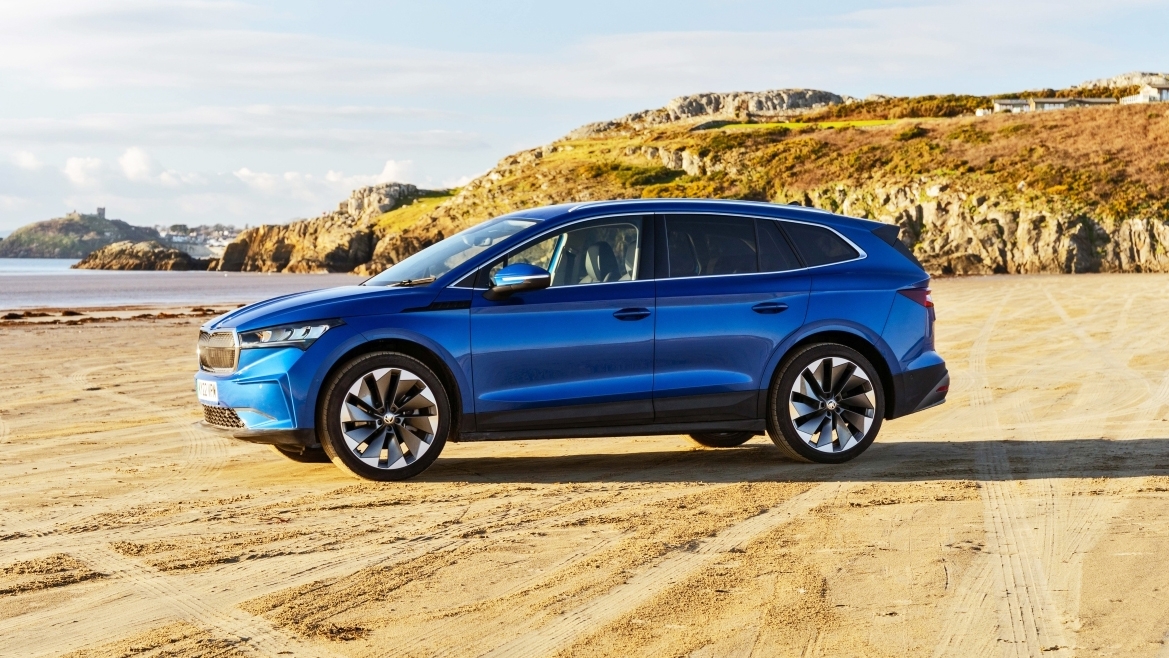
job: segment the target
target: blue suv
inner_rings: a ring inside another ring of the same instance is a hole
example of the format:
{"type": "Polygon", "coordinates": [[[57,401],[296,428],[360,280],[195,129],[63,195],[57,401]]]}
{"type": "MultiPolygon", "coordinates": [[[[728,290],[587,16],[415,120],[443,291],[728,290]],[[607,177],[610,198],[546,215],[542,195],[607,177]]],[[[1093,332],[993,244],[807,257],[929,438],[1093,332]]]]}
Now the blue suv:
{"type": "Polygon", "coordinates": [[[297,462],[327,460],[362,479],[397,480],[416,476],[436,460],[447,441],[687,434],[702,445],[731,448],[765,432],[793,460],[838,464],[858,456],[873,442],[883,422],[942,403],[950,385],[945,363],[934,349],[934,312],[927,274],[898,237],[898,227],[794,206],[712,200],[655,200],[587,203],[530,209],[495,218],[438,242],[359,285],[294,294],[252,304],[215,319],[200,330],[196,387],[208,427],[272,447],[297,462]]]}

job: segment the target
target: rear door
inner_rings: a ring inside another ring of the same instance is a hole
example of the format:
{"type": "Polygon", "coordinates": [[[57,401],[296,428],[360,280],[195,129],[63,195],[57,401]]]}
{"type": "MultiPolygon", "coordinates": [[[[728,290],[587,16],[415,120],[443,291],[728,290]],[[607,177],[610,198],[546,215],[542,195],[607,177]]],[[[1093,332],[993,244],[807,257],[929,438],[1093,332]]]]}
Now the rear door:
{"type": "Polygon", "coordinates": [[[547,269],[553,276],[548,289],[520,293],[501,301],[486,300],[482,289],[476,290],[471,309],[472,362],[477,428],[492,431],[626,425],[652,421],[654,302],[652,216],[623,216],[582,222],[534,240],[483,271],[481,289],[490,273],[507,264],[528,263],[547,269]]]}
{"type": "Polygon", "coordinates": [[[670,214],[658,216],[656,348],[654,360],[653,394],[655,418],[659,422],[757,419],[759,392],[769,384],[763,380],[765,366],[780,342],[804,323],[811,280],[775,220],[715,214],[670,214]]]}

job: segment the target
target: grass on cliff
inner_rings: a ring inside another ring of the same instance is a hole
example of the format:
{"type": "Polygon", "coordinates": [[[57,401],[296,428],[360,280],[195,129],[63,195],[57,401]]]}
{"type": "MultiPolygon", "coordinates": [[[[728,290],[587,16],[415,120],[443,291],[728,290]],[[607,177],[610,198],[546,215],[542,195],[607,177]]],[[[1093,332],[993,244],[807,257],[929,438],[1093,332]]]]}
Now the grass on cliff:
{"type": "Polygon", "coordinates": [[[513,204],[537,205],[591,199],[649,197],[707,197],[786,201],[826,185],[862,186],[877,181],[905,181],[927,176],[962,180],[975,187],[1023,196],[1040,195],[1115,221],[1130,217],[1169,218],[1169,155],[1169,116],[1142,106],[1114,106],[1029,114],[906,120],[864,120],[863,129],[847,124],[831,129],[810,124],[727,124],[695,131],[684,126],[651,128],[619,136],[608,135],[559,143],[568,146],[528,169],[520,168],[492,189],[513,204]],[[707,174],[693,175],[663,166],[659,158],[646,158],[649,149],[690,152],[707,162],[707,174]]]}
{"type": "Polygon", "coordinates": [[[382,214],[373,220],[374,231],[379,236],[400,232],[406,228],[413,225],[444,202],[452,198],[458,192],[457,188],[452,190],[424,191],[411,203],[382,214]]]}
{"type": "Polygon", "coordinates": [[[979,109],[992,109],[994,99],[1009,98],[1112,98],[1117,99],[1138,93],[1140,86],[1109,88],[1102,87],[1034,90],[988,96],[964,95],[931,95],[915,97],[897,97],[833,106],[798,117],[796,122],[823,124],[841,120],[864,121],[894,120],[908,118],[949,118],[972,115],[979,109]]]}
{"type": "Polygon", "coordinates": [[[790,130],[859,128],[892,124],[898,119],[868,119],[866,120],[826,121],[818,122],[794,122],[748,123],[729,123],[718,126],[720,129],[728,131],[751,130],[783,128],[790,130]]]}

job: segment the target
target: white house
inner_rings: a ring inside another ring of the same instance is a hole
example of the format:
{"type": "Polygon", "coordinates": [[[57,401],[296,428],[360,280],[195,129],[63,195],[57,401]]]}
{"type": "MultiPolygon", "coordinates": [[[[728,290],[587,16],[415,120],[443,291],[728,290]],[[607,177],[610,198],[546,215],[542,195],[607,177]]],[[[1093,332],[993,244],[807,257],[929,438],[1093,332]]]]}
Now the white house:
{"type": "Polygon", "coordinates": [[[993,101],[993,108],[994,112],[1008,112],[1017,113],[1030,111],[1029,103],[1027,99],[997,99],[993,101]]]}
{"type": "Polygon", "coordinates": [[[1134,95],[1122,98],[1120,102],[1123,104],[1137,104],[1163,102],[1169,102],[1169,81],[1163,81],[1159,82],[1153,82],[1143,85],[1138,93],[1134,95]]]}
{"type": "Polygon", "coordinates": [[[1015,113],[1060,110],[1075,107],[1087,107],[1117,104],[1117,100],[1109,98],[1030,98],[1026,99],[999,99],[994,101],[994,112],[1010,112],[1015,113]]]}

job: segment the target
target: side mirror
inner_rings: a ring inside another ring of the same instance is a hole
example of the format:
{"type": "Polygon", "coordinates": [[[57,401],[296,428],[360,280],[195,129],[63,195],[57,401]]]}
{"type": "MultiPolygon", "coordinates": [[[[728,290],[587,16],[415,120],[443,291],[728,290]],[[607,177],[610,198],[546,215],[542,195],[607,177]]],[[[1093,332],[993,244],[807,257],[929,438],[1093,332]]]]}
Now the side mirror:
{"type": "Polygon", "coordinates": [[[485,298],[494,301],[504,300],[515,293],[542,289],[549,287],[551,282],[551,275],[547,270],[533,265],[522,263],[517,263],[503,268],[491,277],[492,287],[483,294],[485,298]]]}

